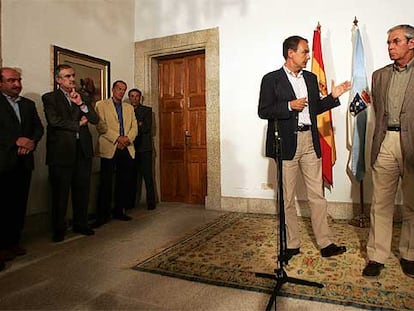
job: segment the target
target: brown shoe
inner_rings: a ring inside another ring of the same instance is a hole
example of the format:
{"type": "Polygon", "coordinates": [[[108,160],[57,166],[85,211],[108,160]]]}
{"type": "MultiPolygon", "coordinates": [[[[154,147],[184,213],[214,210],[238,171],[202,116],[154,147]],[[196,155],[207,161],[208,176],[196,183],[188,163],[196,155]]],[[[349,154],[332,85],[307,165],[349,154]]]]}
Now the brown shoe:
{"type": "Polygon", "coordinates": [[[384,268],[384,264],[373,261],[370,260],[363,270],[362,273],[363,276],[375,277],[380,275],[381,270],[384,268]]]}
{"type": "Polygon", "coordinates": [[[8,261],[13,260],[16,256],[15,254],[8,249],[1,249],[0,252],[0,261],[8,261]]]}
{"type": "Polygon", "coordinates": [[[414,278],[414,261],[407,260],[403,258],[401,258],[400,261],[401,266],[404,273],[408,276],[414,278]]]}
{"type": "Polygon", "coordinates": [[[22,256],[26,254],[27,252],[27,250],[19,245],[16,244],[9,248],[9,250],[13,253],[14,253],[15,256],[22,256]]]}

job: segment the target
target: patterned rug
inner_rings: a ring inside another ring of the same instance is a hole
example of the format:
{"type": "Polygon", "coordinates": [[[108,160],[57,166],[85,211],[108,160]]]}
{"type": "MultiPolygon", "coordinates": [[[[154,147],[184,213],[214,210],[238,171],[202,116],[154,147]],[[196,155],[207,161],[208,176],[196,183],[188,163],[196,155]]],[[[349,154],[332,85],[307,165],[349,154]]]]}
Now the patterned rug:
{"type": "MultiPolygon", "coordinates": [[[[278,231],[275,215],[236,213],[226,213],[211,223],[147,259],[138,263],[133,269],[199,282],[267,293],[271,293],[275,285],[275,280],[257,277],[256,272],[273,274],[276,267],[278,231]]],[[[379,310],[414,310],[414,280],[404,275],[399,264],[397,246],[400,229],[395,225],[393,243],[393,255],[387,262],[379,278],[362,278],[361,272],[365,264],[365,248],[369,229],[355,227],[345,222],[330,222],[331,228],[334,234],[334,240],[339,244],[346,245],[348,250],[345,254],[331,258],[322,258],[314,243],[310,220],[306,218],[301,218],[301,233],[302,239],[301,254],[292,258],[284,269],[288,276],[324,284],[324,289],[288,283],[284,283],[278,295],[283,296],[379,310]]]]}

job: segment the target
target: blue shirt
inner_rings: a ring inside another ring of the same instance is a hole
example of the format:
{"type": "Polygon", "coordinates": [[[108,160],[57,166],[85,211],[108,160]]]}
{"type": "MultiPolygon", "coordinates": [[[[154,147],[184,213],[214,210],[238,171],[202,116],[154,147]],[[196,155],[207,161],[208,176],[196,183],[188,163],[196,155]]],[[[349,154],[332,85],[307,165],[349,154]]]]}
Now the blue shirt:
{"type": "Polygon", "coordinates": [[[19,96],[15,101],[9,96],[3,93],[3,95],[4,95],[15,112],[16,115],[20,123],[21,123],[20,109],[19,108],[18,101],[22,98],[19,96]]]}
{"type": "Polygon", "coordinates": [[[117,103],[112,99],[118,116],[118,120],[120,125],[120,136],[124,136],[123,116],[122,107],[122,103],[117,103]]]}

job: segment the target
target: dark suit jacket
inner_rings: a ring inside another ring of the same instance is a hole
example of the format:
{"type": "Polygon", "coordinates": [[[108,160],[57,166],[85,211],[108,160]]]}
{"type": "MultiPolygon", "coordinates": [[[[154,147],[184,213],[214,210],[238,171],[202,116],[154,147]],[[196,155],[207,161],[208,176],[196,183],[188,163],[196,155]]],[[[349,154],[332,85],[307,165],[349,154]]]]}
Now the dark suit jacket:
{"type": "Polygon", "coordinates": [[[93,158],[93,150],[92,137],[88,125],[80,127],[79,122],[82,116],[85,115],[91,124],[97,124],[99,119],[94,109],[90,103],[85,103],[89,109],[88,113],[82,112],[78,106],[74,104],[70,105],[64,94],[61,90],[57,90],[47,93],[42,96],[42,100],[44,105],[44,110],[47,122],[46,161],[46,165],[52,165],[69,166],[74,165],[76,158],[77,132],[79,134],[79,139],[83,153],[86,158],[93,158]]]}
{"type": "Polygon", "coordinates": [[[135,110],[135,114],[138,124],[138,134],[134,142],[136,152],[144,152],[152,150],[152,108],[140,104],[135,110]],[[139,125],[141,121],[143,124],[139,125]]]}
{"type": "Polygon", "coordinates": [[[5,96],[0,93],[0,171],[2,172],[12,169],[16,164],[20,156],[24,162],[26,167],[31,170],[34,168],[33,152],[31,152],[27,155],[18,155],[16,141],[19,137],[26,137],[32,139],[37,144],[43,135],[44,129],[37,112],[35,104],[32,100],[22,97],[18,103],[21,117],[21,124],[19,121],[13,109],[8,102],[5,96]]]}
{"type": "MultiPolygon", "coordinates": [[[[290,111],[288,107],[288,101],[296,99],[294,91],[283,68],[267,74],[262,78],[258,109],[258,114],[260,118],[268,120],[268,124],[266,142],[266,156],[276,159],[275,148],[275,120],[277,121],[278,127],[278,133],[281,140],[281,160],[290,160],[294,157],[297,146],[298,111],[290,111]]],[[[317,78],[313,73],[304,70],[303,74],[307,88],[308,94],[308,104],[312,126],[311,127],[314,148],[317,156],[321,158],[321,152],[318,134],[316,116],[321,113],[340,105],[339,100],[334,98],[330,95],[322,99],[320,97],[317,78]]]]}

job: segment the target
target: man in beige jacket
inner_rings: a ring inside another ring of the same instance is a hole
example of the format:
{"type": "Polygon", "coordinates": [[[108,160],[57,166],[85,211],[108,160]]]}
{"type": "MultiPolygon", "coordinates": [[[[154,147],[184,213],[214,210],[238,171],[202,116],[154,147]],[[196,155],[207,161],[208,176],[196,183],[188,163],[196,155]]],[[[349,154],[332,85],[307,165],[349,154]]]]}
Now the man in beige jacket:
{"type": "Polygon", "coordinates": [[[112,211],[112,217],[119,220],[126,221],[131,220],[131,217],[127,216],[124,211],[129,208],[132,208],[134,204],[129,188],[133,181],[135,151],[133,143],[138,131],[137,127],[137,123],[133,107],[129,104],[123,102],[123,98],[128,86],[124,81],[118,80],[113,83],[111,98],[97,102],[96,109],[100,119],[97,128],[99,134],[98,143],[98,155],[101,159],[100,186],[99,184],[97,207],[97,218],[94,227],[99,227],[109,221],[112,211]],[[115,173],[114,207],[111,211],[112,195],[112,182],[114,171],[115,173]]]}
{"type": "Polygon", "coordinates": [[[372,78],[372,94],[376,120],[372,147],[371,162],[372,166],[373,192],[371,211],[371,224],[367,248],[368,262],[362,273],[365,276],[378,277],[391,253],[394,205],[397,188],[400,178],[403,193],[402,218],[401,232],[399,242],[399,254],[402,271],[409,277],[414,277],[414,143],[414,27],[407,25],[399,25],[389,29],[387,42],[389,57],[394,62],[374,72],[372,78]]]}

